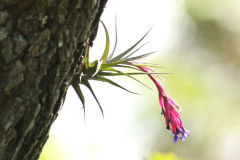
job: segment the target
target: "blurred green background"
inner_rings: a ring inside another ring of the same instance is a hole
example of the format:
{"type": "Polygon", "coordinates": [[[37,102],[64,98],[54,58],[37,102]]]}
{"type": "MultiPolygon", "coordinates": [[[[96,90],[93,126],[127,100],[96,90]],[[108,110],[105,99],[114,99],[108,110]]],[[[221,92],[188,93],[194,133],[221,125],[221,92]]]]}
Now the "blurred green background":
{"type": "MultiPolygon", "coordinates": [[[[158,103],[157,92],[148,90],[132,81],[125,78],[121,79],[122,84],[130,88],[145,93],[139,96],[129,94],[105,84],[95,83],[96,93],[104,108],[106,119],[102,119],[99,110],[86,89],[86,93],[89,100],[88,105],[92,107],[87,114],[87,126],[84,125],[82,112],[80,112],[81,104],[71,88],[64,107],[52,128],[49,139],[39,160],[66,160],[81,159],[86,160],[91,159],[96,160],[107,159],[146,160],[223,160],[229,159],[234,160],[240,159],[240,140],[239,136],[240,130],[240,88],[239,84],[240,80],[240,22],[240,3],[236,0],[192,0],[163,2],[152,0],[147,3],[143,1],[128,2],[129,9],[115,1],[109,1],[102,19],[110,28],[110,35],[114,35],[114,12],[118,14],[119,30],[124,30],[120,35],[119,43],[125,43],[129,47],[134,41],[128,42],[129,37],[136,32],[136,40],[145,33],[146,29],[141,29],[140,35],[130,24],[135,23],[133,18],[139,16],[142,20],[136,20],[139,24],[143,24],[151,15],[155,24],[152,35],[148,38],[156,45],[147,49],[160,48],[160,52],[146,61],[163,66],[157,71],[174,73],[163,79],[166,83],[165,87],[169,93],[180,105],[183,111],[182,117],[185,128],[190,130],[190,137],[183,142],[174,143],[170,131],[165,129],[165,123],[158,103]],[[164,35],[167,31],[171,33],[164,42],[164,35]],[[146,17],[137,14],[144,10],[143,15],[150,14],[146,17]],[[166,31],[162,28],[170,21],[166,31]],[[148,14],[146,8],[155,11],[148,14]],[[125,32],[125,26],[130,33],[125,32]],[[135,3],[140,4],[133,8],[135,3]],[[128,17],[122,18],[125,13],[128,17]],[[106,19],[110,15],[110,20],[106,19]],[[167,11],[163,12],[164,7],[167,11]]],[[[138,77],[154,88],[152,82],[146,77],[138,77]]],[[[103,49],[96,49],[99,53],[103,49]]],[[[154,23],[150,23],[147,28],[154,23]]],[[[101,47],[101,37],[99,41],[101,47]]]]}

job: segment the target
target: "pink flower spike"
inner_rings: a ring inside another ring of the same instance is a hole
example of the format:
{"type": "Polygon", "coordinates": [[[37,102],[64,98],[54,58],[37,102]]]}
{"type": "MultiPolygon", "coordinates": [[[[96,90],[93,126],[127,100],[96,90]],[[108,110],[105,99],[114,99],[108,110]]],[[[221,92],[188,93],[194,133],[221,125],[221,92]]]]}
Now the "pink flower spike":
{"type": "MultiPolygon", "coordinates": [[[[180,107],[179,106],[171,97],[167,95],[164,89],[160,83],[155,79],[153,75],[149,74],[148,75],[157,87],[159,94],[159,100],[160,106],[162,110],[162,114],[164,115],[166,123],[167,129],[171,129],[174,137],[174,142],[178,142],[178,139],[186,140],[184,139],[190,135],[186,133],[189,132],[184,128],[180,115],[176,109],[175,110],[175,106],[179,111],[180,112],[182,112],[180,107]]],[[[143,66],[135,65],[144,72],[149,73],[154,71],[147,67],[143,66]]]]}

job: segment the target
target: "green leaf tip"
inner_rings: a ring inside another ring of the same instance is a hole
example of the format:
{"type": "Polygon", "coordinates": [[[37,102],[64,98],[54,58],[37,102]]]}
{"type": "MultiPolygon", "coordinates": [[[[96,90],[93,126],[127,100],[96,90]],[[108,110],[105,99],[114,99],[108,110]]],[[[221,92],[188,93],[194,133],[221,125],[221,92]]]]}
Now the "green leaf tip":
{"type": "Polygon", "coordinates": [[[88,80],[84,79],[83,78],[82,84],[86,86],[90,91],[97,103],[101,111],[103,117],[104,119],[104,113],[99,101],[98,100],[90,84],[88,80]]]}
{"type": "Polygon", "coordinates": [[[72,82],[72,86],[75,91],[77,94],[79,98],[82,103],[83,107],[82,107],[84,111],[84,120],[86,124],[85,117],[85,110],[86,112],[85,107],[85,99],[83,94],[78,83],[74,82],[72,82]]]}
{"type": "Polygon", "coordinates": [[[117,45],[118,34],[117,33],[117,17],[115,14],[115,42],[114,47],[112,52],[107,59],[107,61],[111,59],[113,56],[115,52],[117,45]]]}
{"type": "Polygon", "coordinates": [[[125,56],[139,44],[148,34],[150,32],[152,28],[150,28],[150,30],[148,30],[146,34],[139,40],[133,45],[128,49],[119,55],[114,58],[113,57],[110,61],[109,59],[109,62],[117,61],[123,58],[125,57],[123,56],[125,56]]]}

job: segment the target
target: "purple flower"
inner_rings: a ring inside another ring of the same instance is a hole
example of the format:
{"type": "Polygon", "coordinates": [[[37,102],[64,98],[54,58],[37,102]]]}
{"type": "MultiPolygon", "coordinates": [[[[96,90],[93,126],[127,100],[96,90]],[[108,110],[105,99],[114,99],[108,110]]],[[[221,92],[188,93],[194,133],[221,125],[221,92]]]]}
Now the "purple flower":
{"type": "MultiPolygon", "coordinates": [[[[160,106],[162,110],[162,114],[164,115],[166,123],[167,129],[172,130],[172,133],[174,137],[174,142],[176,142],[179,140],[177,139],[186,140],[184,139],[190,135],[186,132],[188,132],[184,127],[180,116],[178,112],[181,112],[181,108],[179,106],[171,97],[167,95],[162,86],[153,76],[152,74],[148,74],[148,75],[152,80],[155,84],[158,90],[159,94],[159,100],[160,106]],[[176,107],[178,110],[177,112],[176,108],[175,110],[176,107]]],[[[154,72],[154,71],[147,67],[143,66],[137,66],[138,68],[147,73],[149,73],[154,72]]]]}

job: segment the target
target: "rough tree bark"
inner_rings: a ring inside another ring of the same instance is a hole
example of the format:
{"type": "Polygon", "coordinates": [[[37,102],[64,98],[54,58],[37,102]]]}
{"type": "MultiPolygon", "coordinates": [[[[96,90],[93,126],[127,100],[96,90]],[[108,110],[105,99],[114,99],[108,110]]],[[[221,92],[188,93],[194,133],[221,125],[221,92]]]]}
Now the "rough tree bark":
{"type": "Polygon", "coordinates": [[[62,101],[69,86],[74,78],[79,76],[83,62],[83,58],[85,51],[87,45],[91,45],[96,35],[99,19],[102,13],[107,0],[9,0],[0,0],[0,160],[27,160],[38,159],[44,145],[48,138],[49,129],[56,118],[62,101]]]}

